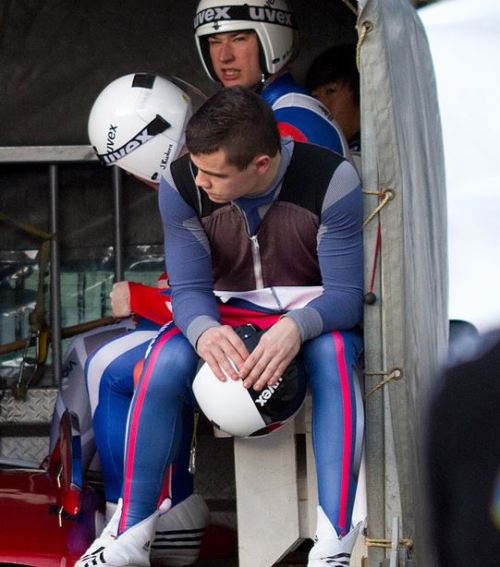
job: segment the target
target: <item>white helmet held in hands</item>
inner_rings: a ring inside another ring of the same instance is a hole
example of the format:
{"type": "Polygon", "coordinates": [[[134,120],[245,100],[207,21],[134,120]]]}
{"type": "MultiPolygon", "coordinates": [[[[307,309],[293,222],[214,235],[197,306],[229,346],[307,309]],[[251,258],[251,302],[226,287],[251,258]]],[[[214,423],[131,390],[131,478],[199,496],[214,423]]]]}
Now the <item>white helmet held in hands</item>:
{"type": "MultiPolygon", "coordinates": [[[[287,368],[278,382],[259,391],[244,388],[242,380],[233,380],[228,378],[224,383],[214,375],[207,362],[203,364],[197,374],[193,383],[193,391],[198,405],[208,419],[219,429],[234,436],[241,437],[254,437],[268,434],[282,426],[298,412],[305,398],[306,392],[306,377],[304,367],[300,356],[295,358],[287,368]]],[[[248,324],[235,328],[250,353],[255,348],[263,332],[252,325],[248,324]]]]}
{"type": "Polygon", "coordinates": [[[286,0],[254,0],[250,3],[246,0],[232,0],[228,3],[221,0],[201,0],[198,5],[194,21],[195,38],[198,51],[206,72],[214,81],[218,81],[213,68],[209,53],[208,36],[221,33],[244,31],[255,31],[259,42],[261,67],[263,73],[266,77],[277,72],[287,64],[295,53],[296,43],[296,28],[294,16],[286,0]]]}
{"type": "Polygon", "coordinates": [[[192,100],[185,91],[185,84],[173,78],[168,79],[157,75],[142,73],[136,73],[123,76],[113,81],[103,89],[93,104],[88,121],[88,130],[89,138],[101,162],[107,165],[116,165],[134,175],[148,181],[159,182],[161,173],[179,154],[184,144],[185,127],[192,114],[192,100]]]}

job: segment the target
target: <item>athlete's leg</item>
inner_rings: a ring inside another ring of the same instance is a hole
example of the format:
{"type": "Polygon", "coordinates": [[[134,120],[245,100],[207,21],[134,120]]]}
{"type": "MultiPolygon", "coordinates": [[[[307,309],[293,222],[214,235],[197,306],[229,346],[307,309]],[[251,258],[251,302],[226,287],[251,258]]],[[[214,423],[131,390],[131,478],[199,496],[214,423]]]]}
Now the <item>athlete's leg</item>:
{"type": "Polygon", "coordinates": [[[150,341],[158,331],[158,326],[139,325],[136,329],[112,340],[103,345],[89,357],[85,370],[96,444],[99,455],[107,502],[116,502],[121,494],[123,475],[123,455],[127,415],[134,391],[133,370],[136,362],[143,357],[150,341]]]}
{"type": "MultiPolygon", "coordinates": [[[[150,341],[158,332],[158,326],[140,320],[135,330],[114,339],[101,346],[89,359],[86,370],[97,447],[101,463],[107,502],[116,502],[121,494],[123,476],[123,456],[127,415],[134,392],[133,371],[135,364],[144,357],[150,341]]],[[[183,415],[183,437],[175,465],[170,473],[172,506],[174,506],[191,495],[193,490],[193,478],[189,471],[190,448],[193,431],[193,409],[186,406],[183,415]]]]}
{"type": "Polygon", "coordinates": [[[182,437],[182,417],[184,405],[192,403],[191,383],[198,360],[196,353],[187,340],[172,323],[161,331],[152,343],[148,351],[141,377],[135,392],[130,410],[127,427],[123,492],[123,509],[121,517],[119,532],[126,530],[152,514],[166,496],[170,498],[170,478],[166,473],[168,467],[176,458],[182,437]]]}
{"type": "Polygon", "coordinates": [[[51,425],[50,442],[49,448],[51,453],[59,436],[59,424],[62,415],[67,408],[76,414],[79,420],[82,449],[82,462],[83,470],[86,470],[95,453],[95,447],[90,406],[86,389],[84,371],[87,358],[100,346],[112,338],[123,334],[129,329],[133,328],[135,324],[131,318],[122,322],[93,329],[78,335],[72,340],[65,354],[62,366],[62,377],[56,401],[51,425]]]}
{"type": "MultiPolygon", "coordinates": [[[[153,359],[146,357],[142,372],[151,372],[153,383],[167,379],[162,370],[163,357],[155,349],[162,341],[161,335],[151,343],[140,344],[116,358],[116,346],[132,346],[138,338],[139,329],[128,336],[122,337],[109,347],[115,347],[114,360],[105,365],[109,358],[105,352],[96,353],[98,373],[93,373],[98,387],[91,396],[93,406],[97,405],[94,417],[98,441],[103,439],[107,445],[103,451],[99,444],[99,453],[103,452],[102,466],[106,483],[108,525],[100,536],[87,551],[85,560],[76,565],[98,564],[116,559],[116,552],[121,557],[123,553],[127,554],[127,561],[135,561],[139,558],[129,553],[127,540],[131,538],[135,543],[139,539],[145,543],[151,541],[151,561],[159,565],[181,566],[194,564],[198,556],[204,531],[208,522],[208,510],[202,497],[193,493],[193,478],[188,469],[193,426],[193,416],[192,405],[184,405],[182,413],[182,432],[179,450],[174,464],[166,467],[163,481],[158,482],[172,506],[167,510],[164,506],[159,517],[156,510],[148,516],[148,520],[138,522],[116,541],[122,507],[109,501],[109,496],[117,497],[117,490],[122,484],[123,473],[120,468],[123,458],[126,417],[134,390],[132,373],[137,361],[141,360],[146,351],[153,359]],[[160,359],[156,369],[148,365],[156,357],[160,359]],[[116,423],[118,430],[111,428],[110,423],[116,423]],[[106,460],[106,454],[112,461],[108,464],[106,460]],[[101,554],[106,547],[106,555],[101,554]],[[100,379],[94,375],[99,373],[100,379]]],[[[153,438],[145,444],[141,443],[140,451],[156,450],[158,444],[153,438]]],[[[135,551],[146,561],[142,544],[135,551]]],[[[195,352],[189,346],[189,357],[195,352]]],[[[190,386],[191,375],[187,381],[190,386]]]]}
{"type": "Polygon", "coordinates": [[[302,350],[309,378],[313,399],[313,441],[317,471],[319,504],[338,536],[343,536],[350,530],[352,510],[356,490],[357,478],[362,443],[363,415],[362,401],[356,387],[353,370],[362,350],[362,341],[361,334],[355,331],[341,332],[335,331],[320,336],[305,343],[302,350]]]}

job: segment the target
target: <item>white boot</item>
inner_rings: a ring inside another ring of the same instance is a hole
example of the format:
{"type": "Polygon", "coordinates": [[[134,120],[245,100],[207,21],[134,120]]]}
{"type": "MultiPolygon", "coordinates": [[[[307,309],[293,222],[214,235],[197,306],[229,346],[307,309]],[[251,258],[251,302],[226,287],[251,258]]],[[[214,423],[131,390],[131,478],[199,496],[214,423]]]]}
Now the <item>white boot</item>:
{"type": "Polygon", "coordinates": [[[193,494],[172,508],[166,513],[161,513],[157,522],[155,538],[151,548],[151,561],[156,566],[181,567],[191,565],[198,559],[203,534],[209,519],[209,511],[203,498],[199,495],[193,494]]]}
{"type": "Polygon", "coordinates": [[[349,567],[351,555],[358,535],[362,527],[363,521],[358,524],[342,538],[337,535],[336,531],[327,517],[322,508],[318,505],[317,518],[317,530],[314,539],[315,543],[310,552],[307,567],[349,567]]]}
{"type": "Polygon", "coordinates": [[[158,510],[142,521],[128,529],[119,536],[113,535],[111,523],[117,518],[116,529],[121,512],[117,509],[110,522],[101,535],[89,548],[85,554],[78,560],[74,567],[95,567],[102,565],[109,567],[150,567],[149,557],[151,544],[154,534],[159,512],[158,510]]]}
{"type": "Polygon", "coordinates": [[[104,528],[85,553],[85,555],[90,555],[94,554],[95,550],[100,549],[116,538],[123,503],[121,498],[119,498],[118,503],[106,502],[106,513],[105,517],[107,522],[104,528]]]}

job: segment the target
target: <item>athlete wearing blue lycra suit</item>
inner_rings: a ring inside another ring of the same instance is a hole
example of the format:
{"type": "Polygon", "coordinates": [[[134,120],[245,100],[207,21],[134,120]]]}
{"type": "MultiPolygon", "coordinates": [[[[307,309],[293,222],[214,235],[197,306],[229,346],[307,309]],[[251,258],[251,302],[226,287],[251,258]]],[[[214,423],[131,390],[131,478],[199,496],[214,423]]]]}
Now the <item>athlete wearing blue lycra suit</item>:
{"type": "MultiPolygon", "coordinates": [[[[255,80],[244,75],[248,70],[252,71],[252,57],[241,53],[242,43],[247,45],[243,48],[255,52],[259,71],[258,89],[265,100],[271,104],[279,122],[280,132],[284,135],[292,135],[296,140],[313,142],[329,147],[344,155],[348,154],[347,145],[341,132],[331,120],[325,108],[294,82],[290,74],[282,71],[283,67],[290,57],[283,57],[279,63],[270,63],[272,55],[267,57],[267,65],[265,74],[260,73],[259,48],[263,40],[268,42],[267,49],[273,50],[272,42],[282,32],[277,25],[260,24],[272,30],[265,40],[257,27],[245,21],[246,30],[255,28],[255,32],[239,32],[242,23],[235,20],[224,23],[226,27],[219,27],[220,33],[213,37],[214,29],[197,28],[197,38],[201,55],[202,51],[201,45],[205,39],[216,39],[210,53],[209,59],[203,59],[205,66],[209,60],[216,70],[216,74],[211,74],[212,78],[217,77],[224,85],[249,81],[253,84],[255,80]],[[231,28],[234,24],[235,32],[231,28]],[[281,70],[281,75],[276,74],[281,70]]],[[[113,390],[121,396],[120,374],[115,374],[112,379],[108,379],[107,374],[102,374],[102,380],[109,383],[107,387],[101,383],[100,388],[109,392],[113,390]]],[[[155,356],[148,359],[148,368],[154,373],[155,356]]],[[[123,414],[126,410],[126,403],[114,406],[123,414]]],[[[349,489],[349,505],[344,508],[348,510],[352,504],[353,490],[349,489]]],[[[160,340],[154,341],[152,352],[160,349],[160,340]]],[[[358,414],[357,428],[359,433],[362,428],[362,421],[358,414]]],[[[164,493],[175,500],[175,493],[169,492],[168,486],[164,493]]],[[[205,2],[201,2],[198,11],[203,11],[205,2]]],[[[357,474],[354,466],[353,479],[357,474]]],[[[237,324],[237,320],[230,320],[231,323],[237,324]]],[[[346,529],[339,529],[340,534],[346,529]]],[[[121,364],[117,361],[118,369],[121,364]]]]}
{"type": "MultiPolygon", "coordinates": [[[[122,472],[120,465],[124,435],[118,435],[118,424],[125,424],[128,410],[127,398],[132,399],[133,385],[129,371],[146,350],[147,344],[161,326],[172,319],[165,296],[169,291],[132,282],[119,282],[112,292],[123,294],[123,289],[127,290],[130,305],[129,312],[121,314],[126,316],[132,311],[138,318],[125,320],[102,332],[97,330],[82,334],[73,344],[66,359],[67,379],[64,383],[65,394],[58,398],[58,406],[54,417],[52,442],[56,440],[58,419],[68,405],[79,414],[81,426],[85,432],[84,449],[85,462],[89,461],[94,451],[94,443],[90,420],[90,409],[81,390],[83,372],[85,367],[91,404],[91,409],[101,462],[106,465],[102,470],[107,477],[108,499],[112,501],[116,500],[120,492],[122,472]],[[114,434],[109,427],[110,422],[115,423],[114,434]],[[136,349],[139,344],[143,344],[140,354],[136,349]],[[128,331],[140,331],[141,335],[136,335],[128,331]],[[115,337],[127,332],[127,337],[115,337]],[[95,352],[99,345],[100,352],[95,352]]],[[[214,62],[222,82],[226,87],[233,84],[252,85],[257,72],[259,93],[273,107],[282,135],[289,136],[298,141],[312,142],[334,150],[345,157],[349,155],[344,136],[328,114],[327,110],[303,88],[296,83],[290,73],[281,71],[281,65],[273,64],[273,70],[280,69],[280,75],[266,73],[269,80],[260,83],[260,67],[253,71],[247,72],[253,65],[252,60],[243,59],[239,52],[244,44],[253,52],[258,53],[258,46],[255,34],[234,34],[225,32],[214,45],[214,62]],[[223,45],[230,34],[230,44],[223,45]]],[[[206,29],[201,28],[196,31],[201,43],[205,37],[206,29]]],[[[272,29],[269,37],[271,42],[280,32],[272,29]]],[[[236,22],[226,22],[226,28],[232,24],[238,27],[236,22]]],[[[205,9],[201,3],[198,11],[205,9]]],[[[213,71],[209,71],[211,77],[215,78],[213,71]]],[[[180,500],[174,495],[174,501],[180,500]]]]}
{"type": "MultiPolygon", "coordinates": [[[[358,178],[350,163],[343,161],[333,173],[322,201],[321,230],[317,253],[321,278],[315,278],[307,273],[312,258],[301,255],[301,247],[313,237],[302,230],[294,234],[295,226],[288,216],[278,216],[273,230],[268,219],[284,189],[283,178],[295,145],[290,139],[283,141],[280,168],[274,183],[261,197],[237,199],[234,204],[244,218],[251,238],[258,234],[263,265],[272,266],[275,280],[261,282],[263,288],[247,293],[236,292],[253,288],[245,285],[253,275],[253,270],[246,266],[247,278],[231,264],[226,278],[220,276],[225,294],[237,296],[228,304],[250,309],[254,322],[259,322],[255,312],[275,313],[277,319],[286,312],[299,328],[313,398],[314,441],[317,463],[320,510],[330,521],[339,536],[349,533],[361,442],[362,408],[354,387],[352,369],[362,349],[361,334],[355,331],[323,332],[328,329],[350,329],[360,321],[362,306],[361,192],[358,178]],[[276,227],[286,224],[287,230],[279,256],[267,256],[263,233],[270,233],[276,248],[276,227]],[[302,278],[314,285],[291,289],[302,278]]],[[[126,530],[152,514],[165,495],[160,488],[165,467],[174,457],[179,435],[179,407],[189,402],[191,380],[198,362],[198,356],[186,339],[194,346],[204,331],[220,323],[219,307],[211,291],[213,248],[212,257],[207,247],[219,238],[235,244],[241,241],[241,233],[229,233],[220,209],[198,222],[196,211],[180,197],[173,179],[167,179],[161,184],[160,201],[165,227],[167,260],[172,267],[173,303],[176,325],[167,326],[153,342],[131,410],[129,420],[124,491],[124,509],[121,519],[121,531],[126,530]],[[151,435],[161,427],[163,434],[153,442],[155,457],[143,449],[151,435]],[[196,290],[190,289],[195,281],[196,290]]],[[[310,174],[313,160],[302,158],[298,165],[310,174]]],[[[328,156],[321,156],[315,167],[325,163],[328,156]]],[[[302,185],[313,195],[312,187],[301,180],[302,185]]],[[[227,258],[221,258],[222,269],[228,266],[227,258]]],[[[299,220],[309,219],[305,213],[299,220]]],[[[231,323],[223,317],[222,322],[231,323]]]]}
{"type": "MultiPolygon", "coordinates": [[[[134,371],[144,356],[149,343],[165,323],[171,321],[170,296],[166,274],[162,274],[156,287],[125,281],[114,283],[111,299],[113,316],[123,319],[118,323],[83,333],[73,340],[65,357],[63,378],[54,413],[51,436],[51,447],[56,444],[60,418],[66,408],[78,414],[82,445],[82,468],[86,470],[97,449],[104,483],[107,519],[112,516],[122,489],[124,448],[127,416],[134,389],[134,371]]],[[[192,106],[206,98],[190,85],[177,79],[142,73],[121,76],[109,84],[98,96],[90,113],[88,127],[90,140],[100,158],[116,153],[121,156],[112,163],[157,189],[160,171],[184,151],[184,132],[186,123],[192,112],[192,106]],[[148,141],[141,146],[129,144],[139,132],[148,141]],[[113,128],[114,147],[110,148],[109,133],[110,123],[113,128]],[[118,151],[129,146],[135,148],[127,153],[118,151]]],[[[188,565],[197,560],[204,530],[208,522],[208,509],[202,497],[193,493],[193,480],[188,468],[193,417],[192,413],[186,413],[183,431],[186,437],[169,478],[172,509],[158,523],[158,533],[151,549],[151,558],[159,564],[188,565]]]]}
{"type": "MultiPolygon", "coordinates": [[[[333,329],[351,329],[360,321],[362,310],[362,209],[359,179],[354,169],[347,161],[324,150],[286,140],[272,161],[275,167],[256,198],[245,198],[245,192],[232,204],[205,211],[201,192],[195,187],[187,159],[176,161],[171,174],[161,183],[160,202],[164,222],[167,258],[173,289],[173,304],[177,325],[168,325],[152,343],[130,411],[127,435],[123,505],[117,539],[109,542],[98,554],[91,551],[77,564],[85,566],[105,561],[112,565],[125,565],[120,558],[148,566],[147,556],[142,548],[154,529],[158,507],[168,495],[163,483],[166,468],[176,454],[181,432],[182,405],[191,403],[191,383],[199,358],[191,345],[197,344],[200,355],[202,338],[220,323],[219,307],[212,292],[212,257],[214,286],[234,292],[256,290],[244,295],[247,307],[251,301],[252,315],[259,311],[266,315],[272,310],[278,320],[268,333],[279,328],[277,340],[286,318],[296,330],[298,345],[305,341],[303,350],[314,400],[314,434],[320,498],[318,540],[311,553],[309,565],[323,565],[340,552],[346,558],[350,553],[356,530],[349,532],[356,481],[356,462],[359,457],[361,410],[354,386],[352,370],[361,350],[361,337],[358,331],[341,331],[333,329]],[[240,237],[247,226],[251,237],[257,229],[262,260],[262,282],[252,279],[256,271],[247,262],[237,267],[231,259],[252,258],[248,243],[256,240],[240,237]],[[229,259],[230,271],[226,272],[228,259],[221,255],[227,241],[247,246],[239,253],[238,246],[233,246],[234,257],[229,259]],[[259,298],[266,294],[279,300],[274,309],[259,307],[259,298]],[[288,227],[286,239],[279,237],[283,223],[288,227]]],[[[237,114],[250,121],[240,127],[248,128],[255,117],[245,110],[237,114]]],[[[211,108],[218,108],[220,100],[216,100],[211,108]]],[[[240,296],[236,306],[242,307],[240,296]]]]}

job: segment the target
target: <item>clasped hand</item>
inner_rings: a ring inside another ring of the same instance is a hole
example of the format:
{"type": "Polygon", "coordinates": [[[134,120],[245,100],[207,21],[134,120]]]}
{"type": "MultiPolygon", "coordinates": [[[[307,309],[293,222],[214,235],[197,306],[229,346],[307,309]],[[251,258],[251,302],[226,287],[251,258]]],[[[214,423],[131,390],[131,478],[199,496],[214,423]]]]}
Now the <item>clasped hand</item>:
{"type": "Polygon", "coordinates": [[[207,362],[217,378],[224,382],[228,376],[232,380],[242,379],[244,387],[248,388],[253,387],[258,392],[268,385],[274,385],[282,375],[287,367],[299,351],[301,343],[299,330],[293,320],[287,317],[283,317],[265,333],[261,337],[258,344],[252,353],[248,353],[244,343],[231,326],[225,325],[208,328],[199,338],[197,344],[197,352],[200,357],[207,362]]]}

